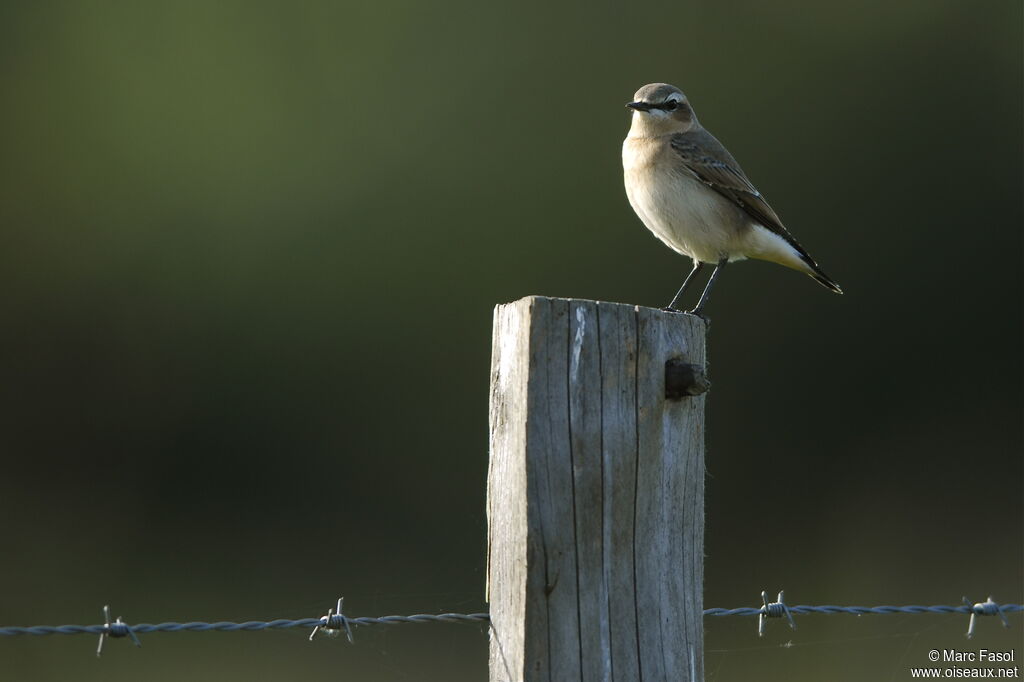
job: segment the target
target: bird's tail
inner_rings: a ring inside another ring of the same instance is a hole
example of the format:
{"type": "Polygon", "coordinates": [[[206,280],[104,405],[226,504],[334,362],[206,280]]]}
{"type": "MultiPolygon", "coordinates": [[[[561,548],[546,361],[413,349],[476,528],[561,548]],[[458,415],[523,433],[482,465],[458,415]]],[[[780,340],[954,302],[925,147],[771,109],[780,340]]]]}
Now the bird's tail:
{"type": "Polygon", "coordinates": [[[841,287],[831,278],[825,273],[821,269],[809,256],[802,259],[808,267],[807,274],[820,284],[835,293],[839,294],[843,294],[841,287]]]}
{"type": "Polygon", "coordinates": [[[772,230],[757,224],[750,236],[751,240],[748,244],[749,249],[744,255],[777,263],[809,275],[823,286],[837,294],[843,293],[839,285],[824,273],[803,247],[786,231],[772,230]]]}

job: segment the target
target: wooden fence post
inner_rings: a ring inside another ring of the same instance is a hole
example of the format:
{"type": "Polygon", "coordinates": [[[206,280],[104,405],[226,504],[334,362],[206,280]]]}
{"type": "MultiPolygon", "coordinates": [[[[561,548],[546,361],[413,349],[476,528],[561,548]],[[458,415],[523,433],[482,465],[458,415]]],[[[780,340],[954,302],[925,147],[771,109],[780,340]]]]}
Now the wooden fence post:
{"type": "Polygon", "coordinates": [[[704,396],[705,324],[696,317],[628,305],[589,301],[528,297],[495,309],[490,396],[490,459],[488,481],[488,596],[491,618],[490,681],[703,681],[704,396]]]}

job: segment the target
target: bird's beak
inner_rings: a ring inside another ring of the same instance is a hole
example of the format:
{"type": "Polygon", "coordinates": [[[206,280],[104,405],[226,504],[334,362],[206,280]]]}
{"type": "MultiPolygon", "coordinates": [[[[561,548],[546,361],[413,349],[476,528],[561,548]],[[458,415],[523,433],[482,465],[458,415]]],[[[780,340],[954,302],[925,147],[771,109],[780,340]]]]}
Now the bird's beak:
{"type": "Polygon", "coordinates": [[[652,108],[650,104],[640,101],[634,101],[626,104],[625,107],[633,109],[637,111],[648,111],[652,108]]]}

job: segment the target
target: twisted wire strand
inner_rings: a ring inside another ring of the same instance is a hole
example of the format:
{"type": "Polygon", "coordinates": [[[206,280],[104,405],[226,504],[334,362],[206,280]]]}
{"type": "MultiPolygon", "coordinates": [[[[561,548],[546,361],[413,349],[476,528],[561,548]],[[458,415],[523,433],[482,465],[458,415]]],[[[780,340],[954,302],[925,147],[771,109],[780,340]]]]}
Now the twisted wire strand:
{"type": "MultiPolygon", "coordinates": [[[[207,631],[249,631],[332,625],[339,619],[336,615],[329,620],[325,617],[293,619],[277,619],[269,621],[257,621],[235,622],[229,621],[207,622],[167,622],[155,624],[147,623],[111,625],[77,625],[14,627],[0,627],[0,636],[70,634],[108,634],[115,637],[126,635],[129,630],[138,634],[158,632],[207,631]]],[[[365,626],[382,624],[389,625],[405,623],[458,622],[489,622],[489,613],[443,613],[435,614],[393,615],[378,617],[343,617],[348,624],[365,626]]]]}
{"type": "MultiPolygon", "coordinates": [[[[900,606],[882,605],[869,607],[859,606],[815,605],[794,605],[788,607],[789,611],[795,614],[809,614],[813,613],[828,614],[842,613],[859,615],[872,614],[884,615],[897,613],[912,614],[930,613],[945,614],[969,614],[979,612],[975,607],[964,605],[957,606],[941,605],[924,606],[920,605],[910,605],[900,606]]],[[[703,613],[707,616],[754,616],[762,614],[765,607],[742,607],[733,609],[715,608],[705,609],[703,613]]],[[[1024,605],[1016,604],[998,604],[998,610],[1004,613],[1011,613],[1024,611],[1024,605]]]]}
{"type": "MultiPolygon", "coordinates": [[[[435,614],[393,615],[378,617],[328,617],[237,622],[227,621],[210,622],[114,624],[11,627],[0,627],[0,636],[42,635],[105,634],[114,637],[122,637],[132,632],[139,634],[159,632],[250,631],[299,627],[332,626],[346,622],[350,625],[359,626],[446,622],[451,623],[488,623],[490,618],[488,613],[443,613],[435,614]]],[[[835,614],[842,613],[858,615],[875,614],[973,614],[992,615],[999,612],[1006,614],[1024,611],[1024,604],[999,604],[997,608],[980,609],[967,605],[954,606],[940,605],[871,606],[803,605],[788,606],[789,611],[795,614],[835,614]]],[[[764,612],[764,607],[741,607],[732,609],[712,608],[703,610],[704,616],[758,616],[764,612]]]]}

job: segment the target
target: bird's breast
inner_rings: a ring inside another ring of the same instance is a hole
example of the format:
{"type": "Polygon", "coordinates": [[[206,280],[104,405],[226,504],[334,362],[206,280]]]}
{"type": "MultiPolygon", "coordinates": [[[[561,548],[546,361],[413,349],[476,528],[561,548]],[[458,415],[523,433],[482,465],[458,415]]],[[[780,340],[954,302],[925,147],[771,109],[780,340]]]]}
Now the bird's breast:
{"type": "Polygon", "coordinates": [[[747,228],[745,215],[733,204],[690,174],[676,157],[667,143],[649,139],[627,138],[623,146],[623,161],[625,188],[631,205],[646,227],[668,246],[679,253],[698,260],[715,263],[724,255],[733,254],[736,237],[747,228]]]}

